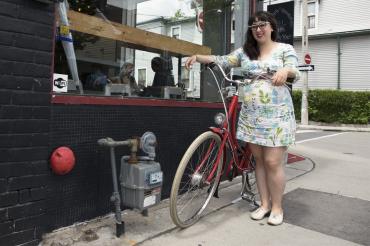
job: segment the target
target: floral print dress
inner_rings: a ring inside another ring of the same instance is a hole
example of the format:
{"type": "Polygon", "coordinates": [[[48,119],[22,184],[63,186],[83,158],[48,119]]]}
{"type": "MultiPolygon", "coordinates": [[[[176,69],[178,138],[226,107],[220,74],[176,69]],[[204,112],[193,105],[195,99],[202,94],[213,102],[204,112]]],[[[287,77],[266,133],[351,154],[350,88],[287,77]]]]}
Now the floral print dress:
{"type": "MultiPolygon", "coordinates": [[[[258,79],[254,83],[244,86],[244,96],[238,123],[237,138],[243,141],[263,146],[275,147],[280,146],[288,146],[294,144],[296,127],[293,104],[288,86],[273,86],[270,80],[258,79]]],[[[283,67],[289,67],[293,69],[296,75],[295,81],[299,80],[298,60],[296,53],[291,45],[288,44],[278,43],[277,47],[273,50],[269,58],[264,60],[250,60],[241,47],[228,55],[222,56],[215,56],[215,61],[224,68],[241,67],[249,73],[253,75],[266,72],[268,68],[273,70],[277,70],[283,67]]]]}

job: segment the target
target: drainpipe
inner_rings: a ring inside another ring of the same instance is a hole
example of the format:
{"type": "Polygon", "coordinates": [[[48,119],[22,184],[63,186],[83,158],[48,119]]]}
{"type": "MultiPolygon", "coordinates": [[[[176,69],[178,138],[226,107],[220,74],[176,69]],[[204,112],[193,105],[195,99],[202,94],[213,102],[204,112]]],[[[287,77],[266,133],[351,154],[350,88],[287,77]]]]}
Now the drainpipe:
{"type": "Polygon", "coordinates": [[[249,1],[250,3],[250,14],[251,16],[255,14],[256,12],[256,0],[251,0],[249,1]]]}
{"type": "Polygon", "coordinates": [[[341,53],[342,55],[341,50],[341,40],[340,35],[337,35],[337,50],[338,48],[337,52],[338,60],[337,65],[338,63],[337,72],[337,89],[340,90],[341,88],[341,83],[340,85],[341,79],[341,53]]]}

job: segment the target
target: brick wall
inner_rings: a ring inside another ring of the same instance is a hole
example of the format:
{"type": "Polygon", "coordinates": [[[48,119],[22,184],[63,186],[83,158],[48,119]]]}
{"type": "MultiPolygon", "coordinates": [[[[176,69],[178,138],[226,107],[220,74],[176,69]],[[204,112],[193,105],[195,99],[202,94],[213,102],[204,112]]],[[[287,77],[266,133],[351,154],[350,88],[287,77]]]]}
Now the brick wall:
{"type": "MultiPolygon", "coordinates": [[[[57,228],[106,214],[112,210],[112,205],[109,199],[112,192],[112,183],[109,156],[106,149],[99,148],[96,142],[99,138],[109,136],[117,140],[123,140],[150,130],[156,134],[158,140],[157,159],[160,163],[164,172],[163,198],[167,197],[177,165],[182,155],[195,136],[206,129],[213,120],[214,112],[220,110],[203,108],[87,105],[52,105],[50,95],[53,52],[54,16],[53,5],[42,4],[32,0],[0,0],[0,246],[15,245],[38,245],[43,234],[57,228]],[[54,175],[50,170],[48,160],[53,149],[62,145],[72,147],[76,157],[76,166],[68,175],[60,176],[54,175]]],[[[122,147],[117,149],[117,164],[119,156],[128,154],[128,150],[122,147]]]]}
{"type": "Polygon", "coordinates": [[[49,153],[49,133],[51,74],[53,38],[54,9],[52,5],[43,4],[30,0],[0,0],[0,7],[0,245],[37,245],[42,232],[46,229],[45,224],[46,212],[47,177],[49,173],[47,161],[49,153]]]}

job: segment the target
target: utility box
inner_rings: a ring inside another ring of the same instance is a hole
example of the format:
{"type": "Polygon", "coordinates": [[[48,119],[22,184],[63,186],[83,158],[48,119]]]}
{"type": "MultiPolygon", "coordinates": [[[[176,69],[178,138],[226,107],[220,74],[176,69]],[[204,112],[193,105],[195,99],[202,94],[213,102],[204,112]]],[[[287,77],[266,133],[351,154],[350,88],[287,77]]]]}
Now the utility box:
{"type": "Polygon", "coordinates": [[[120,178],[122,197],[122,201],[123,205],[131,208],[135,208],[140,210],[144,210],[159,203],[161,199],[161,194],[163,179],[163,174],[159,163],[149,159],[141,158],[137,164],[132,164],[128,163],[129,156],[123,156],[121,160],[121,171],[120,178]]]}

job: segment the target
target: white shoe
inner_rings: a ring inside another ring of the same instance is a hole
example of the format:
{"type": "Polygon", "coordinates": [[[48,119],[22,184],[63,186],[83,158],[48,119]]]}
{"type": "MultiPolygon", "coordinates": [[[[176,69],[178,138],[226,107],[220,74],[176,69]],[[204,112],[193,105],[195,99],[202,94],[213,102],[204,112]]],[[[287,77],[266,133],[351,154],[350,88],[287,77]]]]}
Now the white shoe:
{"type": "Polygon", "coordinates": [[[268,216],[266,215],[271,212],[270,211],[269,209],[267,210],[262,207],[259,207],[259,208],[255,210],[252,213],[251,211],[250,217],[254,220],[261,220],[266,216],[268,216]]]}
{"type": "Polygon", "coordinates": [[[283,213],[279,214],[275,214],[271,213],[268,219],[267,223],[271,225],[279,225],[283,223],[283,213]]]}

